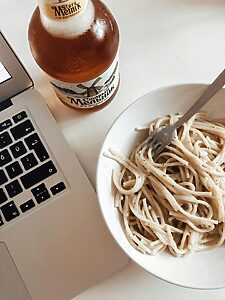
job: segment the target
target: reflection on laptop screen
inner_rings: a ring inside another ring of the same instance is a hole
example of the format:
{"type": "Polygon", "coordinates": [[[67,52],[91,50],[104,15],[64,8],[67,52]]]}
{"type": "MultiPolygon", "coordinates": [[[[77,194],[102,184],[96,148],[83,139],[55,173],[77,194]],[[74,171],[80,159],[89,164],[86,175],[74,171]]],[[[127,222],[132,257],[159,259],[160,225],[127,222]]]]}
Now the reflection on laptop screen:
{"type": "Polygon", "coordinates": [[[0,84],[11,78],[11,76],[6,69],[2,63],[0,61],[0,84]]]}

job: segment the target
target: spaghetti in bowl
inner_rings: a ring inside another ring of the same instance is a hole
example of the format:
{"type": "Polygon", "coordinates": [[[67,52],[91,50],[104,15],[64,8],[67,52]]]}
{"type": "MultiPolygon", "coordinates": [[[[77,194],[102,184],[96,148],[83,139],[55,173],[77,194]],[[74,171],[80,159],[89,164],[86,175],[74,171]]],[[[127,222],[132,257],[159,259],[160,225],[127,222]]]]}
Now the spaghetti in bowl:
{"type": "MultiPolygon", "coordinates": [[[[203,91],[207,87],[203,85],[181,85],[169,87],[154,91],[142,97],[129,106],[116,120],[109,131],[102,146],[98,164],[97,179],[97,194],[104,219],[114,238],[131,259],[156,276],[172,283],[193,288],[219,288],[225,286],[225,249],[223,245],[224,234],[223,225],[224,216],[223,201],[223,181],[224,177],[223,164],[223,139],[216,135],[214,140],[212,129],[224,128],[216,124],[211,126],[211,132],[201,128],[203,122],[206,128],[210,123],[205,119],[205,115],[199,115],[194,118],[178,132],[177,138],[166,151],[155,161],[151,160],[151,154],[145,145],[140,146],[149,134],[146,130],[136,131],[137,127],[148,126],[151,121],[160,118],[150,126],[150,131],[156,127],[179,118],[178,112],[184,113],[203,91]],[[120,173],[122,169],[127,164],[131,166],[131,170],[120,173]],[[121,209],[115,208],[115,197],[118,205],[121,209]],[[130,159],[131,154],[137,146],[139,151],[134,152],[130,159]],[[114,184],[112,178],[112,170],[114,170],[114,184]],[[172,117],[161,118],[168,114],[172,117]],[[138,173],[133,172],[137,167],[138,173]],[[176,142],[181,144],[172,145],[176,142]]],[[[207,118],[214,119],[224,118],[225,106],[225,93],[222,89],[203,110],[208,113],[207,118]]]]}

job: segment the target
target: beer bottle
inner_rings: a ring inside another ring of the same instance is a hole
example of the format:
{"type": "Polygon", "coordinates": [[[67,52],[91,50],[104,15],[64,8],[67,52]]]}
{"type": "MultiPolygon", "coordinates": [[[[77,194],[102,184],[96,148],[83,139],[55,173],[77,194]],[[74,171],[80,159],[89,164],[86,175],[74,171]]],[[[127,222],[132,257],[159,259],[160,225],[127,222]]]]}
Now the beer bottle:
{"type": "Polygon", "coordinates": [[[103,2],[99,0],[38,0],[39,4],[32,16],[29,25],[28,36],[30,48],[34,58],[37,63],[44,72],[48,74],[51,83],[59,99],[65,104],[72,108],[79,109],[94,109],[102,108],[112,100],[117,91],[119,83],[119,64],[118,60],[119,32],[118,26],[112,14],[103,2]]]}

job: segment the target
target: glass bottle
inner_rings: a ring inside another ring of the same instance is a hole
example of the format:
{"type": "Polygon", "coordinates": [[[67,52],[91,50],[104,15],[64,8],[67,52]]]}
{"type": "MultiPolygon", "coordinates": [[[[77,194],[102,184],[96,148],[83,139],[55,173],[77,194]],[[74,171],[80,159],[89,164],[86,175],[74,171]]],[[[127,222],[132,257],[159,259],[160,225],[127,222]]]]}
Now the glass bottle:
{"type": "Polygon", "coordinates": [[[102,108],[112,100],[118,90],[119,82],[119,64],[118,59],[119,37],[119,31],[118,26],[112,14],[104,3],[98,0],[39,0],[39,5],[35,10],[30,20],[28,34],[29,43],[32,54],[35,60],[40,67],[49,77],[51,83],[59,99],[65,104],[72,108],[79,109],[87,109],[102,108]]]}

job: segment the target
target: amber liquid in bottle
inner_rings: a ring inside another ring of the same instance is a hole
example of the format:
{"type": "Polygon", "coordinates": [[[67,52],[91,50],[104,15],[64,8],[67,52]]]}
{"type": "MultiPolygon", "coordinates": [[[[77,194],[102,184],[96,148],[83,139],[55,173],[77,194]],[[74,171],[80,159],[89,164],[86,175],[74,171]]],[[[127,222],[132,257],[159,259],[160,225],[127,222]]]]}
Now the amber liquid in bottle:
{"type": "Polygon", "coordinates": [[[28,35],[31,51],[35,60],[42,70],[50,76],[50,80],[55,79],[53,86],[59,99],[65,104],[72,108],[79,109],[92,109],[101,108],[108,104],[113,98],[117,91],[119,83],[118,77],[112,89],[108,92],[106,91],[110,84],[115,80],[115,76],[119,77],[118,62],[119,32],[118,26],[112,14],[104,4],[98,0],[92,0],[94,11],[94,19],[89,29],[81,34],[72,36],[56,35],[49,31],[43,24],[39,7],[36,8],[30,21],[28,35]],[[66,96],[66,102],[61,93],[69,91],[66,96]],[[60,90],[57,83],[58,81],[64,83],[60,90]],[[75,89],[71,90],[70,84],[76,83],[75,89]],[[106,72],[108,77],[103,78],[106,72]],[[99,82],[104,79],[106,82],[99,82]],[[88,99],[91,101],[89,106],[88,99]]]}

